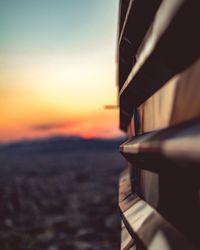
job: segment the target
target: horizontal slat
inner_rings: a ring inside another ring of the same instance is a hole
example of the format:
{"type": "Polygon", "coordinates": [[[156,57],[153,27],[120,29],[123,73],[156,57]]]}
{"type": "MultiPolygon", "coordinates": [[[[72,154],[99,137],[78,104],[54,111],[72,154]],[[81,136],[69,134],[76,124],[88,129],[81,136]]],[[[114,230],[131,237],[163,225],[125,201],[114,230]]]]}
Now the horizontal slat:
{"type": "MultiPolygon", "coordinates": [[[[159,9],[151,28],[147,34],[148,34],[148,36],[144,41],[140,49],[140,51],[137,62],[134,66],[129,76],[123,86],[120,92],[120,96],[121,95],[130,83],[136,74],[153,51],[160,38],[162,35],[166,30],[174,15],[175,15],[178,8],[182,4],[183,0],[173,1],[173,2],[165,0],[164,0],[159,9]],[[169,6],[166,10],[165,4],[166,6],[166,2],[169,6]]],[[[140,10],[141,11],[137,14],[142,17],[142,11],[140,10]]]]}
{"type": "Polygon", "coordinates": [[[133,1],[135,0],[124,1],[122,0],[121,3],[121,7],[120,5],[121,9],[120,22],[121,30],[120,28],[119,41],[120,41],[124,32],[125,28],[129,18],[130,11],[132,7],[133,1]]]}
{"type": "MultiPolygon", "coordinates": [[[[187,0],[171,1],[164,0],[159,8],[152,26],[139,51],[137,61],[122,88],[120,92],[120,103],[121,111],[128,113],[131,118],[133,111],[133,109],[137,107],[147,99],[172,77],[176,74],[182,71],[193,63],[199,57],[200,51],[199,46],[200,42],[200,38],[196,29],[195,30],[196,24],[200,22],[199,7],[199,2],[187,0]]],[[[128,124],[122,126],[127,128],[128,124]]]]}
{"type": "Polygon", "coordinates": [[[129,233],[126,228],[123,222],[122,221],[121,236],[121,250],[129,250],[134,244],[134,240],[129,233]]]}
{"type": "MultiPolygon", "coordinates": [[[[134,63],[135,63],[136,53],[145,35],[153,20],[155,14],[161,1],[162,0],[131,0],[129,1],[122,1],[121,6],[120,24],[123,19],[123,23],[119,37],[118,53],[119,59],[119,88],[121,88],[124,82],[131,70],[134,63]],[[126,9],[126,15],[124,12],[126,9]],[[127,2],[129,4],[127,7],[127,2]]],[[[121,28],[121,23],[120,26],[121,28]]]]}
{"type": "Polygon", "coordinates": [[[131,183],[129,179],[130,177],[129,173],[129,169],[126,169],[126,170],[122,172],[120,176],[119,187],[119,206],[121,210],[121,211],[125,212],[126,210],[130,208],[131,204],[132,206],[136,200],[132,191],[132,188],[131,183]],[[134,201],[132,204],[130,201],[130,200],[134,201]]]}
{"type": "Polygon", "coordinates": [[[180,167],[182,169],[186,169],[189,167],[191,174],[193,171],[195,175],[200,173],[199,162],[200,164],[200,120],[195,120],[182,124],[165,129],[154,132],[148,133],[134,138],[129,140],[120,146],[120,152],[131,162],[135,162],[136,159],[141,161],[139,167],[153,171],[158,172],[165,170],[171,171],[175,166],[172,164],[157,164],[168,160],[176,162],[176,168],[180,167]],[[151,164],[149,164],[149,159],[151,159],[151,164]]]}
{"type": "Polygon", "coordinates": [[[125,38],[129,40],[131,44],[133,44],[134,51],[136,52],[139,45],[152,21],[156,11],[161,1],[162,0],[148,0],[150,1],[142,0],[130,0],[124,20],[119,39],[119,47],[123,47],[123,38],[125,38]]]}
{"type": "Polygon", "coordinates": [[[152,250],[165,249],[184,249],[186,250],[193,249],[193,247],[189,245],[181,234],[163,218],[160,214],[156,212],[156,210],[149,206],[147,203],[140,199],[140,200],[124,213],[123,216],[124,221],[128,224],[129,230],[133,236],[136,235],[140,240],[147,248],[152,250]]]}
{"type": "MultiPolygon", "coordinates": [[[[128,197],[124,200],[119,203],[120,208],[122,213],[122,218],[127,229],[132,237],[137,239],[148,249],[154,250],[163,249],[180,249],[184,250],[194,249],[180,233],[167,221],[154,209],[144,201],[134,194],[130,197],[128,197]],[[130,203],[130,205],[124,212],[123,207],[123,202],[130,203]]],[[[131,172],[127,171],[122,174],[121,178],[124,178],[125,174],[126,178],[125,182],[132,182],[127,176],[131,172]]],[[[129,188],[132,185],[127,184],[129,188]]]]}
{"type": "Polygon", "coordinates": [[[199,100],[200,86],[200,60],[197,60],[192,66],[188,68],[183,72],[175,76],[166,84],[139,107],[140,113],[140,123],[141,125],[140,130],[142,133],[164,128],[183,122],[200,117],[200,104],[199,100]]]}
{"type": "Polygon", "coordinates": [[[132,3],[132,0],[120,0],[119,3],[120,1],[119,6],[119,37],[120,37],[122,29],[124,25],[127,14],[128,16],[128,11],[130,4],[131,1],[132,3]]]}

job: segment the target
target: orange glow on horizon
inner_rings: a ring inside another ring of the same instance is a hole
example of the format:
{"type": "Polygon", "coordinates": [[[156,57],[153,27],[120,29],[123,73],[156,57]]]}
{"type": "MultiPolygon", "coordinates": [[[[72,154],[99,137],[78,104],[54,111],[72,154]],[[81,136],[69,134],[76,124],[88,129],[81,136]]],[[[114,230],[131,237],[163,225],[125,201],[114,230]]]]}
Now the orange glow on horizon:
{"type": "Polygon", "coordinates": [[[94,114],[90,116],[79,118],[73,120],[58,122],[42,123],[38,123],[33,125],[25,126],[19,126],[12,124],[8,126],[4,127],[0,126],[0,132],[1,142],[10,142],[23,139],[31,139],[62,135],[65,136],[80,136],[84,138],[112,138],[117,137],[122,135],[117,126],[118,124],[118,116],[116,115],[116,111],[107,111],[107,113],[102,112],[99,116],[98,114],[94,114]]]}

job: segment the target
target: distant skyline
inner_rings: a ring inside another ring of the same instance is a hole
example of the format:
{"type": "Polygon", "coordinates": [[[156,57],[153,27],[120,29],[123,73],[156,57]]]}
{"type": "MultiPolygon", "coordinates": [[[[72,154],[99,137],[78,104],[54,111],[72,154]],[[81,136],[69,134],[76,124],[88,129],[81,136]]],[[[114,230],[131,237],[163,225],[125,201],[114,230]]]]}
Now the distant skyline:
{"type": "Polygon", "coordinates": [[[118,127],[118,110],[103,110],[104,105],[117,103],[116,70],[115,62],[118,9],[118,1],[114,0],[33,0],[0,0],[0,105],[1,109],[0,124],[0,142],[29,138],[42,137],[61,134],[70,135],[79,135],[85,137],[114,137],[120,135],[118,127]]]}

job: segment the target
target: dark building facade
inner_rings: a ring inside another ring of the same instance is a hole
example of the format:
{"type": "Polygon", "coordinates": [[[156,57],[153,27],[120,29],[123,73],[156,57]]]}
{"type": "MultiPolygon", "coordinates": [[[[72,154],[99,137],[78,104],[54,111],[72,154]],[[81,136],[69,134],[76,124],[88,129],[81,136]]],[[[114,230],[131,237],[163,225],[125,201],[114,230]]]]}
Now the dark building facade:
{"type": "Polygon", "coordinates": [[[121,0],[119,7],[118,62],[118,75],[120,118],[120,128],[127,133],[128,140],[120,146],[120,152],[127,160],[127,167],[121,175],[119,185],[119,206],[122,217],[121,250],[136,249],[166,250],[171,249],[199,249],[200,245],[199,195],[200,173],[200,56],[200,36],[199,32],[200,16],[200,1],[186,0],[121,0]]]}

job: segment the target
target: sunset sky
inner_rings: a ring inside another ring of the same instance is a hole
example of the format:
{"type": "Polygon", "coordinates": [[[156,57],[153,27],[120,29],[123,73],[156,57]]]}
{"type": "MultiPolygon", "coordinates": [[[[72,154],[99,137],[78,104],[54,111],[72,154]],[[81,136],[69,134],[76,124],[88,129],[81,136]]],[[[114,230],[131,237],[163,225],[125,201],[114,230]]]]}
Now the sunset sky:
{"type": "Polygon", "coordinates": [[[62,134],[71,135],[78,135],[86,137],[113,137],[121,135],[118,129],[118,110],[104,110],[104,104],[117,104],[116,69],[115,58],[117,29],[118,1],[114,0],[16,0],[0,0],[0,108],[1,112],[0,119],[0,142],[62,134]]]}

